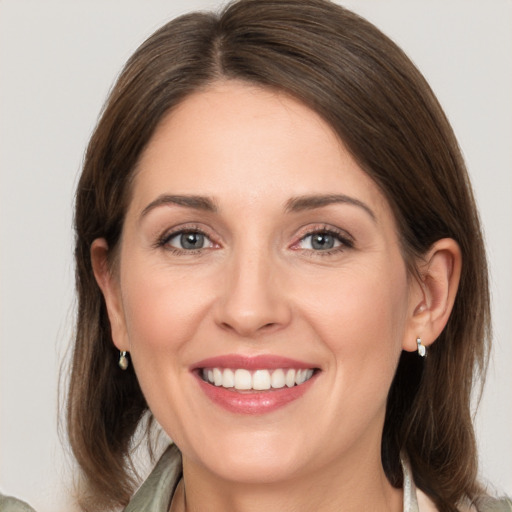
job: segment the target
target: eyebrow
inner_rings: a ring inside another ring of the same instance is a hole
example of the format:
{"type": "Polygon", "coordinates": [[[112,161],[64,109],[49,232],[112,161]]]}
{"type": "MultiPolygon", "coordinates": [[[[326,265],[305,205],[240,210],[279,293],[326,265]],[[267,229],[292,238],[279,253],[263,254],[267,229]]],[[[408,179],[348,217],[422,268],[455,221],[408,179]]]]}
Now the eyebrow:
{"type": "Polygon", "coordinates": [[[214,213],[218,211],[218,209],[213,199],[205,196],[187,195],[175,195],[163,194],[147,205],[141,213],[141,218],[147,215],[151,210],[164,205],[176,205],[190,208],[214,213]]]}
{"type": "MultiPolygon", "coordinates": [[[[322,195],[305,195],[292,198],[285,203],[285,212],[298,212],[320,208],[333,204],[349,204],[361,208],[376,222],[376,217],[372,209],[363,202],[355,198],[341,194],[326,194],[322,195]]],[[[219,212],[217,206],[212,198],[206,196],[188,195],[177,195],[163,194],[147,205],[141,213],[141,218],[147,215],[151,210],[164,205],[175,205],[215,213],[219,212]]]]}
{"type": "Polygon", "coordinates": [[[376,216],[372,209],[363,202],[355,198],[341,194],[328,194],[324,195],[305,195],[289,199],[284,207],[287,212],[300,212],[306,210],[321,208],[333,204],[347,204],[356,206],[362,209],[371,217],[373,221],[376,221],[376,216]]]}

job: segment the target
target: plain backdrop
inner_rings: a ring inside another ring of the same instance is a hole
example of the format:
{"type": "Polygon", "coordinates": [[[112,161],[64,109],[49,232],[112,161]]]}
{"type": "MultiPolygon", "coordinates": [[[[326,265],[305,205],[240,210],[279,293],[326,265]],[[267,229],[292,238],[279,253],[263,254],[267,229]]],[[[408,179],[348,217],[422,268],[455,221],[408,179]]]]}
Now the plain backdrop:
{"type": "MultiPolygon", "coordinates": [[[[58,438],[59,374],[73,331],[73,309],[72,214],[73,192],[85,147],[107,92],[125,60],[146,37],[165,21],[188,10],[215,8],[219,2],[204,0],[0,0],[0,490],[26,499],[41,512],[71,511],[66,495],[72,472],[65,443],[58,438]]],[[[481,454],[481,470],[492,485],[512,496],[512,188],[512,5],[511,1],[435,0],[351,0],[343,3],[367,17],[402,46],[427,77],[452,122],[466,158],[481,211],[490,257],[495,327],[493,360],[476,423],[481,454]]]]}

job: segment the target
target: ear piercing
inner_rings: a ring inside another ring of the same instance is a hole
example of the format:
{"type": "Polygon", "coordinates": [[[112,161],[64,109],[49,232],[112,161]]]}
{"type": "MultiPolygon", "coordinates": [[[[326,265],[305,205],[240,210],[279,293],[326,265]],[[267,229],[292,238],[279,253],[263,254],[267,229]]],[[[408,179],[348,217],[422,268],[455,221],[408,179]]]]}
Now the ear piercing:
{"type": "Polygon", "coordinates": [[[120,357],[119,355],[118,365],[123,371],[127,369],[129,365],[129,360],[127,356],[127,351],[120,351],[120,357]]]}
{"type": "Polygon", "coordinates": [[[426,348],[423,344],[422,346],[422,341],[420,337],[419,336],[416,340],[417,344],[417,350],[420,357],[426,357],[426,348]]]}

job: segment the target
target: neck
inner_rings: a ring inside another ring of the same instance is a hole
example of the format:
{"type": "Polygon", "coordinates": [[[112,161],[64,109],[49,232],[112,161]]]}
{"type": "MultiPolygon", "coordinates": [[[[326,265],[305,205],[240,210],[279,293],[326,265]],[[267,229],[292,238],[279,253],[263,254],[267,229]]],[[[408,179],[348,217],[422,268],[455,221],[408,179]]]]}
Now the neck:
{"type": "Polygon", "coordinates": [[[184,459],[183,463],[184,477],[174,498],[171,512],[197,512],[201,511],[218,512],[229,510],[235,512],[258,512],[263,510],[267,512],[293,512],[301,510],[314,510],[318,512],[348,512],[366,510],[378,512],[399,512],[403,510],[402,490],[393,488],[389,483],[384,473],[379,456],[370,458],[362,456],[350,461],[344,461],[304,475],[298,475],[288,480],[260,484],[221,480],[204,468],[184,459]]]}

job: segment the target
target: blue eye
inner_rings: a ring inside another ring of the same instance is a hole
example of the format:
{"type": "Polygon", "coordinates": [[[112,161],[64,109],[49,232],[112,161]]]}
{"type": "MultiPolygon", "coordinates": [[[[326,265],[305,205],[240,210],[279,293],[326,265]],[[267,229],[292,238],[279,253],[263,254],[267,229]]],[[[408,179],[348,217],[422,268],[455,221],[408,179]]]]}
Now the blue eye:
{"type": "Polygon", "coordinates": [[[178,233],[173,234],[165,240],[165,244],[177,249],[185,251],[201,250],[202,249],[213,247],[213,244],[209,238],[203,233],[196,231],[183,231],[178,233]]]}
{"type": "Polygon", "coordinates": [[[315,250],[328,250],[340,245],[340,243],[333,235],[324,233],[317,233],[315,234],[309,235],[311,248],[315,250]]]}
{"type": "Polygon", "coordinates": [[[332,249],[341,245],[341,242],[333,235],[329,233],[323,232],[317,232],[306,236],[301,240],[300,244],[300,248],[310,250],[320,251],[324,251],[332,249]]]}
{"type": "Polygon", "coordinates": [[[341,250],[353,247],[353,241],[347,238],[338,233],[328,230],[318,230],[303,237],[299,242],[296,247],[300,249],[318,252],[325,252],[341,250]]]}

